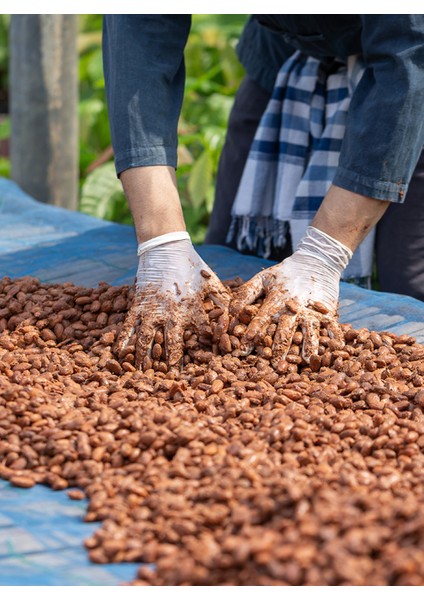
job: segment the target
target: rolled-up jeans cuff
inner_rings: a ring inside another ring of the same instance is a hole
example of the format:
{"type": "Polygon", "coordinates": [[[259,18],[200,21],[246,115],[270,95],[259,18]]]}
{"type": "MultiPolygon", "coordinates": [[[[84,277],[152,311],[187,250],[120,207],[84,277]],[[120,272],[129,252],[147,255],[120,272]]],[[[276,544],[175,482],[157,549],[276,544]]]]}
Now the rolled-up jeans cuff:
{"type": "Polygon", "coordinates": [[[157,146],[148,148],[132,149],[120,152],[114,156],[116,172],[118,176],[124,171],[130,168],[142,166],[152,166],[163,165],[177,167],[177,151],[175,147],[157,146]]]}
{"type": "Polygon", "coordinates": [[[339,166],[337,169],[336,174],[333,180],[333,185],[346,189],[352,192],[376,199],[389,201],[403,204],[405,197],[408,186],[405,182],[393,182],[377,180],[351,171],[339,166]]]}

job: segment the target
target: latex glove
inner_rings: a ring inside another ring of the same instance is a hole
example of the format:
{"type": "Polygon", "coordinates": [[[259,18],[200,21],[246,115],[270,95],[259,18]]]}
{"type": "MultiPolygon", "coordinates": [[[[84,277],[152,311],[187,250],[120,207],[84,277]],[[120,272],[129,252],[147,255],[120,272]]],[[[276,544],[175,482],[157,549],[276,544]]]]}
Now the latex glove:
{"type": "Polygon", "coordinates": [[[250,323],[241,342],[241,352],[248,355],[265,334],[270,323],[278,323],[273,344],[273,365],[286,356],[291,345],[294,333],[300,324],[303,334],[302,356],[307,363],[311,356],[318,353],[320,324],[327,326],[330,336],[343,342],[343,336],[338,320],[337,312],[340,276],[352,256],[351,250],[336,240],[310,225],[294,254],[279,264],[264,270],[234,291],[234,299],[230,308],[231,313],[237,315],[244,306],[255,302],[264,293],[265,299],[257,314],[250,323]]]}
{"type": "Polygon", "coordinates": [[[118,340],[118,351],[125,349],[132,335],[136,332],[136,367],[141,368],[145,355],[150,357],[155,334],[159,328],[163,328],[167,363],[170,369],[180,367],[183,355],[183,333],[188,328],[194,328],[200,332],[210,330],[208,319],[203,306],[203,299],[208,295],[228,316],[229,294],[217,276],[200,257],[195,250],[187,232],[176,232],[154,238],[140,245],[138,249],[139,261],[136,282],[136,291],[118,340]]]}

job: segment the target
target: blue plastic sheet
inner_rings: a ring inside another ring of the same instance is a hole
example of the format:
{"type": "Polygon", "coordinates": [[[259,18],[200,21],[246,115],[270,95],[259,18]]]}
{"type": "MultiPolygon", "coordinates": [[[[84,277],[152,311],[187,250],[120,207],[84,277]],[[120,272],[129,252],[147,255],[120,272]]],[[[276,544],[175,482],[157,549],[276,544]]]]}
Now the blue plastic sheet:
{"type": "MultiPolygon", "coordinates": [[[[132,227],[105,222],[82,214],[42,204],[32,199],[11,182],[0,178],[0,276],[19,277],[27,275],[35,276],[44,282],[70,282],[94,288],[101,280],[115,285],[132,284],[137,265],[135,234],[132,227]]],[[[71,501],[64,492],[55,492],[41,485],[29,490],[19,490],[0,480],[0,585],[117,585],[134,577],[137,565],[131,564],[109,565],[95,565],[89,562],[82,542],[99,525],[83,523],[86,503],[71,501]]],[[[424,342],[424,303],[408,297],[365,290],[342,282],[340,300],[340,320],[357,328],[364,327],[413,335],[419,342],[424,342]]],[[[244,256],[230,249],[218,246],[201,246],[197,250],[223,280],[237,275],[246,280],[273,263],[254,257],[244,256]]]]}
{"type": "Polygon", "coordinates": [[[8,483],[0,480],[0,585],[85,585],[117,585],[132,580],[135,576],[138,565],[134,563],[126,563],[110,565],[96,565],[90,562],[82,542],[98,528],[99,523],[83,523],[87,501],[70,501],[65,491],[54,491],[40,485],[30,489],[21,489],[13,487],[8,483]]]}

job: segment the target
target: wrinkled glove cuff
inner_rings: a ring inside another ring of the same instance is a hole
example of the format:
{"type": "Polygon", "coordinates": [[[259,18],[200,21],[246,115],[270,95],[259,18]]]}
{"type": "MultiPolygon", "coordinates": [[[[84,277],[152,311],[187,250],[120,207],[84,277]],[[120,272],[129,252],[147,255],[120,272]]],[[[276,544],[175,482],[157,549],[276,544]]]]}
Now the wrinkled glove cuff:
{"type": "Polygon", "coordinates": [[[323,232],[311,226],[309,226],[298,246],[296,252],[303,255],[312,257],[322,261],[328,267],[336,271],[340,274],[346,268],[354,253],[345,245],[323,232]]]}
{"type": "Polygon", "coordinates": [[[144,253],[158,246],[172,242],[184,240],[190,240],[190,234],[186,231],[179,232],[172,232],[158,236],[149,240],[138,245],[137,255],[140,256],[144,253]]]}

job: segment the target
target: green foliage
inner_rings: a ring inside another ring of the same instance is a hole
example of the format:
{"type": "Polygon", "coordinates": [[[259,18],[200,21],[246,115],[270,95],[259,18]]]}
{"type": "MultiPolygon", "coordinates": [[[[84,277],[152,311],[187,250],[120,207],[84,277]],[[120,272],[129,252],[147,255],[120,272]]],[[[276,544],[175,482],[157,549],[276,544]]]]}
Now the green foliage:
{"type": "Polygon", "coordinates": [[[85,213],[107,220],[128,224],[132,224],[132,219],[129,213],[126,200],[119,180],[116,176],[115,170],[113,162],[109,162],[100,166],[87,176],[82,186],[80,201],[80,210],[85,213]]]}
{"type": "Polygon", "coordinates": [[[0,149],[0,176],[9,178],[11,169],[10,160],[7,156],[8,151],[8,145],[6,141],[10,136],[10,119],[6,115],[8,108],[8,34],[10,15],[0,15],[0,111],[1,115],[0,126],[0,142],[2,142],[0,149]]]}
{"type": "MultiPolygon", "coordinates": [[[[203,241],[213,203],[215,182],[220,153],[224,142],[228,118],[236,91],[243,75],[243,70],[236,56],[234,49],[248,15],[193,15],[191,30],[185,53],[186,71],[186,90],[179,127],[179,164],[177,175],[179,190],[187,227],[194,241],[198,243],[203,241]]],[[[102,29],[102,15],[79,15],[79,29],[78,38],[80,99],[79,104],[80,148],[79,162],[80,174],[80,211],[109,220],[127,223],[133,222],[119,181],[116,177],[111,160],[111,143],[104,82],[101,45],[102,29]]],[[[0,15],[0,101],[7,101],[8,33],[10,15],[0,15]]],[[[10,134],[10,123],[8,119],[0,122],[0,141],[8,138],[10,134]]],[[[10,163],[8,158],[0,157],[0,176],[10,176],[10,163]]]]}
{"type": "Polygon", "coordinates": [[[102,62],[101,37],[102,19],[101,15],[79,15],[79,24],[78,48],[79,54],[79,85],[80,91],[79,114],[80,136],[80,162],[81,186],[87,175],[87,169],[110,144],[110,135],[106,101],[102,62]]]}
{"type": "MultiPolygon", "coordinates": [[[[234,48],[246,20],[246,15],[194,15],[190,34],[185,53],[186,71],[186,90],[179,127],[179,166],[177,170],[178,186],[187,227],[195,243],[203,242],[213,202],[216,175],[220,153],[224,142],[228,118],[238,86],[243,75],[243,70],[236,56],[234,48]]],[[[81,193],[80,210],[99,217],[126,223],[131,222],[130,214],[117,179],[111,184],[112,164],[108,164],[107,168],[99,167],[87,176],[87,169],[110,144],[110,138],[102,66],[101,43],[101,17],[97,15],[81,15],[78,45],[80,54],[80,155],[81,193]],[[97,176],[97,170],[106,180],[103,186],[97,176]]]]}
{"type": "Polygon", "coordinates": [[[0,17],[0,65],[3,67],[7,66],[8,58],[7,46],[8,38],[8,32],[10,20],[10,15],[5,14],[1,14],[0,17]]]}
{"type": "Polygon", "coordinates": [[[5,140],[7,140],[10,136],[11,122],[9,117],[6,117],[0,121],[0,141],[5,140]]]}
{"type": "Polygon", "coordinates": [[[8,43],[9,31],[10,15],[1,14],[0,17],[0,101],[5,100],[2,97],[1,92],[6,91],[8,83],[8,43]]]}
{"type": "Polygon", "coordinates": [[[190,34],[185,53],[186,69],[187,73],[185,95],[179,127],[179,146],[180,158],[177,173],[178,185],[187,227],[195,243],[201,243],[205,235],[214,198],[215,182],[220,154],[224,143],[228,119],[235,95],[243,75],[243,70],[236,56],[234,49],[246,19],[246,15],[194,15],[190,34]]]}
{"type": "Polygon", "coordinates": [[[11,170],[11,168],[10,159],[6,158],[7,157],[0,156],[0,175],[1,177],[10,178],[11,170]]]}

